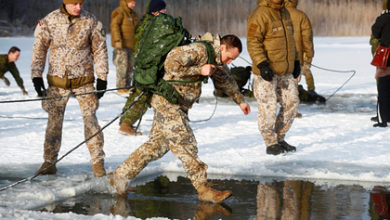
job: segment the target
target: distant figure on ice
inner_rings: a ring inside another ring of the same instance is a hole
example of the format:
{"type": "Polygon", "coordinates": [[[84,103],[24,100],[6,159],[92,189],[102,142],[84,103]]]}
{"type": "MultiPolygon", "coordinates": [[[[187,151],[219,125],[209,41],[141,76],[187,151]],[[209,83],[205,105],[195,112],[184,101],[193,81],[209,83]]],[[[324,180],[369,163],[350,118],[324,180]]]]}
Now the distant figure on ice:
{"type": "Polygon", "coordinates": [[[299,85],[298,90],[301,103],[325,103],[326,99],[315,92],[315,88],[314,79],[312,73],[310,69],[312,60],[314,55],[313,36],[312,28],[311,23],[309,19],[306,14],[297,8],[299,0],[286,0],[285,5],[290,15],[293,24],[294,32],[295,45],[298,52],[299,59],[301,68],[301,73],[296,80],[298,84],[301,79],[302,73],[305,77],[307,86],[307,91],[302,87],[304,86],[299,85]]]}
{"type": "Polygon", "coordinates": [[[120,6],[113,11],[111,15],[111,21],[110,25],[111,31],[111,43],[114,48],[113,62],[116,67],[116,88],[128,88],[117,90],[118,94],[129,94],[129,90],[133,76],[133,72],[132,72],[134,60],[133,54],[134,40],[134,36],[135,28],[138,22],[138,17],[134,10],[136,4],[136,0],[120,0],[120,6]]]}
{"type": "Polygon", "coordinates": [[[173,104],[166,98],[157,94],[153,94],[151,102],[154,112],[153,125],[149,136],[149,140],[133,152],[115,171],[112,175],[109,175],[110,183],[115,187],[118,194],[126,194],[127,186],[129,179],[135,178],[147,164],[160,158],[170,150],[177,157],[181,160],[183,167],[192,183],[198,193],[199,200],[217,203],[221,202],[231,195],[230,191],[219,191],[211,188],[207,181],[207,165],[198,158],[197,152],[198,152],[196,139],[189,124],[188,115],[188,111],[199,98],[201,93],[201,89],[202,79],[212,78],[216,85],[236,92],[229,92],[226,94],[232,94],[231,98],[238,105],[245,115],[250,113],[250,106],[245,102],[236,85],[230,84],[229,75],[216,76],[214,70],[216,66],[230,63],[239,56],[242,50],[242,45],[240,39],[233,35],[227,35],[221,38],[218,35],[213,37],[213,41],[206,44],[194,42],[184,46],[176,47],[170,51],[164,63],[165,75],[164,73],[163,80],[173,87],[180,96],[180,100],[179,104],[173,104]],[[215,63],[215,65],[209,63],[215,63]]]}
{"type": "Polygon", "coordinates": [[[20,49],[14,46],[9,49],[8,54],[0,54],[0,77],[7,86],[11,85],[10,84],[10,81],[4,76],[6,72],[10,71],[17,84],[20,88],[22,91],[23,95],[28,95],[27,91],[25,89],[23,84],[23,80],[20,76],[19,72],[15,64],[15,62],[19,59],[20,53],[20,49]]]}
{"type": "MultiPolygon", "coordinates": [[[[313,35],[311,23],[309,19],[305,13],[300,10],[296,8],[298,4],[298,0],[286,0],[285,5],[290,15],[293,24],[294,32],[295,45],[298,52],[302,73],[304,74],[306,80],[307,88],[309,92],[314,92],[315,88],[313,76],[310,69],[311,63],[314,55],[313,42],[313,35]]],[[[299,82],[301,78],[301,75],[297,78],[297,82],[299,82]]]]}
{"type": "Polygon", "coordinates": [[[389,12],[390,4],[390,0],[387,3],[387,10],[384,10],[382,14],[376,20],[372,27],[372,34],[374,38],[379,39],[380,43],[376,51],[373,61],[379,59],[383,62],[379,65],[377,65],[376,70],[375,79],[377,80],[378,96],[378,102],[377,111],[378,115],[377,122],[374,126],[387,127],[387,122],[390,122],[390,64],[389,59],[388,61],[390,50],[390,10],[389,12]]]}
{"type": "MultiPolygon", "coordinates": [[[[95,89],[93,84],[95,79],[94,71],[97,77],[96,90],[105,90],[107,85],[108,61],[105,31],[102,24],[89,12],[82,10],[83,0],[63,0],[62,6],[49,14],[38,23],[34,34],[35,38],[33,50],[31,70],[34,86],[39,96],[43,96],[44,86],[42,76],[44,69],[48,50],[50,50],[49,57],[49,65],[47,77],[49,86],[46,92],[47,97],[64,97],[60,99],[48,99],[42,101],[42,107],[48,114],[48,123],[46,131],[44,146],[44,162],[37,173],[44,174],[55,174],[57,169],[55,165],[61,145],[62,129],[65,108],[70,96],[74,94],[79,103],[84,123],[84,134],[86,139],[100,130],[96,116],[99,100],[105,92],[94,93],[95,89]],[[83,95],[77,95],[81,93],[91,93],[83,95]]],[[[104,161],[105,154],[103,150],[103,133],[101,132],[87,142],[91,157],[92,167],[95,177],[105,176],[104,161]]]]}
{"type": "Polygon", "coordinates": [[[296,147],[292,146],[285,141],[285,135],[290,128],[296,116],[299,103],[297,84],[295,80],[300,75],[300,64],[298,54],[295,47],[295,43],[293,33],[293,25],[289,14],[287,10],[284,6],[284,0],[258,0],[258,8],[249,16],[247,27],[247,47],[253,63],[252,70],[254,74],[254,93],[258,103],[258,127],[267,147],[266,152],[268,154],[277,155],[282,153],[296,150],[296,147]],[[277,116],[278,101],[281,106],[277,116]]]}

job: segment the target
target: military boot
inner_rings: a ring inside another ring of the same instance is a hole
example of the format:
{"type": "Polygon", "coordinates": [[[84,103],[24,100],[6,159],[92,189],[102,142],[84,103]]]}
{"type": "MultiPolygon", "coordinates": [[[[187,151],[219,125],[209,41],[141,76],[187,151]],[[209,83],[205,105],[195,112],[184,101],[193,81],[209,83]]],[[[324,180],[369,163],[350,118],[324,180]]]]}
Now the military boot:
{"type": "Polygon", "coordinates": [[[222,191],[220,191],[213,189],[205,184],[203,185],[202,185],[197,189],[198,195],[199,200],[209,202],[215,203],[219,203],[230,197],[232,193],[228,190],[222,191]]]}
{"type": "Polygon", "coordinates": [[[275,145],[267,146],[266,152],[267,154],[278,155],[285,152],[285,150],[281,144],[273,144],[275,145]]]}
{"type": "Polygon", "coordinates": [[[283,140],[284,141],[280,141],[279,144],[283,147],[286,152],[294,152],[296,151],[296,147],[289,144],[285,141],[283,140]]]}
{"type": "Polygon", "coordinates": [[[47,175],[51,175],[56,174],[57,168],[56,170],[56,165],[49,162],[47,162],[45,161],[41,166],[37,172],[34,174],[47,175]]]}
{"type": "Polygon", "coordinates": [[[102,161],[97,162],[92,165],[92,167],[94,174],[95,177],[101,177],[106,175],[106,172],[104,166],[104,160],[100,160],[102,161]]]}
{"type": "Polygon", "coordinates": [[[136,132],[134,128],[130,125],[127,123],[123,122],[120,124],[119,133],[120,133],[124,135],[134,136],[141,135],[143,134],[140,132],[136,132]]]}
{"type": "Polygon", "coordinates": [[[127,189],[128,191],[127,185],[128,185],[130,181],[127,177],[123,176],[116,175],[113,173],[109,173],[108,176],[108,178],[110,185],[114,187],[116,191],[117,194],[122,195],[122,196],[127,194],[127,189]]]}

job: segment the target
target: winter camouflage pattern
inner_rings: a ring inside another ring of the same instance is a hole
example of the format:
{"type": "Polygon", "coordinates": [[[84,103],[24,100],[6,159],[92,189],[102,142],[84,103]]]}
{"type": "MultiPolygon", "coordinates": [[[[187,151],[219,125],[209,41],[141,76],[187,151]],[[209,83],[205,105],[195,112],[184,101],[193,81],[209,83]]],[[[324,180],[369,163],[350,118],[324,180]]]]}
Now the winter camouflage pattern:
{"type": "Polygon", "coordinates": [[[265,81],[261,76],[254,75],[254,94],[258,103],[258,127],[260,132],[264,139],[266,146],[270,146],[278,143],[278,141],[283,141],[286,133],[290,128],[296,115],[299,103],[299,99],[296,81],[291,74],[286,75],[274,75],[272,82],[265,81]],[[277,111],[277,103],[279,102],[281,106],[278,115],[276,115],[277,111]]]}
{"type": "MultiPolygon", "coordinates": [[[[202,81],[200,81],[201,77],[200,70],[203,65],[207,64],[208,58],[207,53],[207,49],[205,45],[198,43],[191,43],[191,44],[174,48],[169,53],[164,63],[165,73],[163,79],[166,80],[179,80],[181,81],[186,80],[200,80],[194,83],[171,83],[178,93],[183,97],[183,101],[182,108],[186,111],[191,108],[194,102],[198,101],[201,94],[201,85],[202,81]]],[[[220,43],[219,39],[212,44],[215,50],[216,64],[218,65],[222,65],[220,58],[220,43]]]]}
{"type": "Polygon", "coordinates": [[[107,80],[108,66],[108,60],[105,33],[101,22],[97,21],[93,15],[83,10],[79,17],[71,19],[59,9],[52,12],[40,21],[35,30],[34,35],[35,39],[34,42],[31,69],[32,73],[32,78],[37,77],[41,77],[45,67],[46,57],[47,51],[50,50],[49,57],[49,62],[48,75],[56,76],[64,78],[66,73],[70,79],[89,76],[93,76],[95,70],[96,76],[102,80],[107,80]]]}
{"type": "MultiPolygon", "coordinates": [[[[154,112],[153,126],[149,136],[149,140],[133,152],[115,171],[115,175],[133,178],[150,162],[159,159],[170,150],[177,157],[181,160],[183,167],[192,183],[196,189],[207,182],[207,165],[198,158],[197,153],[198,152],[196,140],[192,130],[189,125],[188,114],[188,110],[197,99],[198,101],[201,91],[201,82],[193,83],[173,83],[176,90],[183,96],[186,101],[184,104],[176,105],[169,102],[161,96],[154,94],[151,101],[154,112]]],[[[165,68],[166,72],[163,78],[166,80],[190,80],[199,78],[201,66],[207,64],[207,51],[205,45],[198,43],[193,43],[188,45],[174,48],[168,55],[165,62],[165,68]]],[[[215,80],[216,86],[224,87],[220,84],[225,83],[231,86],[223,86],[227,89],[234,90],[239,94],[238,85],[229,83],[233,82],[222,77],[215,80]]],[[[219,36],[213,45],[216,53],[216,63],[221,65],[220,54],[220,43],[219,36]]],[[[241,101],[238,95],[233,98],[237,102],[241,101]]]]}
{"type": "MultiPolygon", "coordinates": [[[[48,99],[42,101],[42,108],[47,112],[49,116],[44,145],[44,160],[50,163],[54,163],[57,159],[61,144],[62,129],[63,121],[66,105],[72,92],[75,95],[82,93],[86,93],[95,91],[93,84],[87,84],[76,89],[70,90],[50,86],[46,92],[48,97],[68,96],[60,99],[48,99]]],[[[98,107],[98,100],[95,94],[92,93],[87,95],[75,96],[79,103],[84,123],[84,134],[86,139],[96,133],[100,128],[95,114],[98,107]]],[[[101,131],[99,134],[87,142],[87,146],[90,152],[91,158],[91,165],[104,159],[105,155],[103,148],[104,143],[103,138],[103,134],[101,131]]]]}
{"type": "Polygon", "coordinates": [[[153,95],[151,104],[154,111],[153,125],[149,136],[149,140],[133,152],[115,171],[115,175],[124,176],[130,178],[134,178],[147,164],[160,158],[170,150],[171,150],[173,154],[181,160],[184,169],[195,188],[207,182],[207,174],[206,176],[207,165],[198,158],[197,153],[198,152],[196,139],[191,128],[190,129],[187,113],[182,110],[179,105],[175,105],[170,103],[162,97],[158,95],[153,95]]]}
{"type": "Polygon", "coordinates": [[[223,91],[223,94],[225,94],[228,96],[237,104],[244,102],[244,98],[240,91],[236,81],[230,73],[230,69],[227,65],[223,65],[216,68],[216,69],[211,77],[212,80],[216,90],[219,91],[223,91]]]}
{"type": "Polygon", "coordinates": [[[133,51],[132,49],[126,48],[119,49],[115,48],[113,54],[113,62],[116,67],[116,84],[117,88],[130,88],[133,76],[133,70],[132,72],[134,62],[133,51]]]}

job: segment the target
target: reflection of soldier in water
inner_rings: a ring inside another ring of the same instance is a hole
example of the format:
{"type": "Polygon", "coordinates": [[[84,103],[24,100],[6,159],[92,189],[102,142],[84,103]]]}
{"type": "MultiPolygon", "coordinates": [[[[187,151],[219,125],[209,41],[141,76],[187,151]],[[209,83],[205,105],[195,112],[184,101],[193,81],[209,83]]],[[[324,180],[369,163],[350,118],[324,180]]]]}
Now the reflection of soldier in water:
{"type": "Polygon", "coordinates": [[[257,211],[256,220],[271,220],[275,219],[290,220],[310,220],[310,200],[312,193],[314,185],[313,183],[305,181],[283,181],[281,182],[264,183],[259,183],[258,187],[257,200],[257,211]]]}
{"type": "MultiPolygon", "coordinates": [[[[132,216],[144,219],[154,217],[166,217],[184,219],[188,219],[188,208],[185,208],[186,205],[194,206],[194,215],[191,219],[198,220],[204,220],[212,218],[214,216],[229,216],[232,212],[230,208],[225,205],[202,202],[199,202],[197,208],[194,204],[155,199],[129,199],[126,197],[118,196],[115,197],[115,201],[109,211],[112,215],[120,215],[124,217],[132,216]],[[172,202],[177,204],[172,206],[172,202]],[[178,210],[183,210],[182,213],[178,210]]],[[[143,185],[137,186],[131,190],[137,194],[145,196],[158,197],[164,194],[171,194],[175,195],[179,194],[183,195],[182,191],[189,192],[193,191],[194,192],[188,179],[179,176],[176,182],[172,182],[165,176],[160,176],[154,180],[143,185]]]]}

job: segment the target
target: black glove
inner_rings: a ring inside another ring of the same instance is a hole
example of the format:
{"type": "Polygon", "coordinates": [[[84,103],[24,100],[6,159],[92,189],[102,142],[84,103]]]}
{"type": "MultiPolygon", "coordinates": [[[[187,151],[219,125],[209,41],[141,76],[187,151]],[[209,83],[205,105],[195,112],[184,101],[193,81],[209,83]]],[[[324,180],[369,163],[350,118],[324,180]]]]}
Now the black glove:
{"type": "MultiPolygon", "coordinates": [[[[97,80],[96,87],[97,90],[106,90],[107,88],[107,81],[102,80],[98,78],[97,80]]],[[[96,94],[98,99],[99,99],[104,96],[105,91],[100,91],[102,92],[97,92],[96,94]]]]}
{"type": "Polygon", "coordinates": [[[293,73],[292,73],[294,78],[296,78],[300,75],[301,71],[300,63],[297,59],[294,63],[294,68],[293,73]]]}
{"type": "Polygon", "coordinates": [[[261,77],[265,80],[268,81],[272,81],[274,74],[272,70],[269,65],[269,62],[268,61],[264,61],[257,65],[258,69],[259,67],[261,77]]]}
{"type": "Polygon", "coordinates": [[[42,97],[45,96],[46,91],[43,80],[41,77],[35,77],[32,79],[34,86],[34,87],[38,95],[38,97],[42,97]]]}

